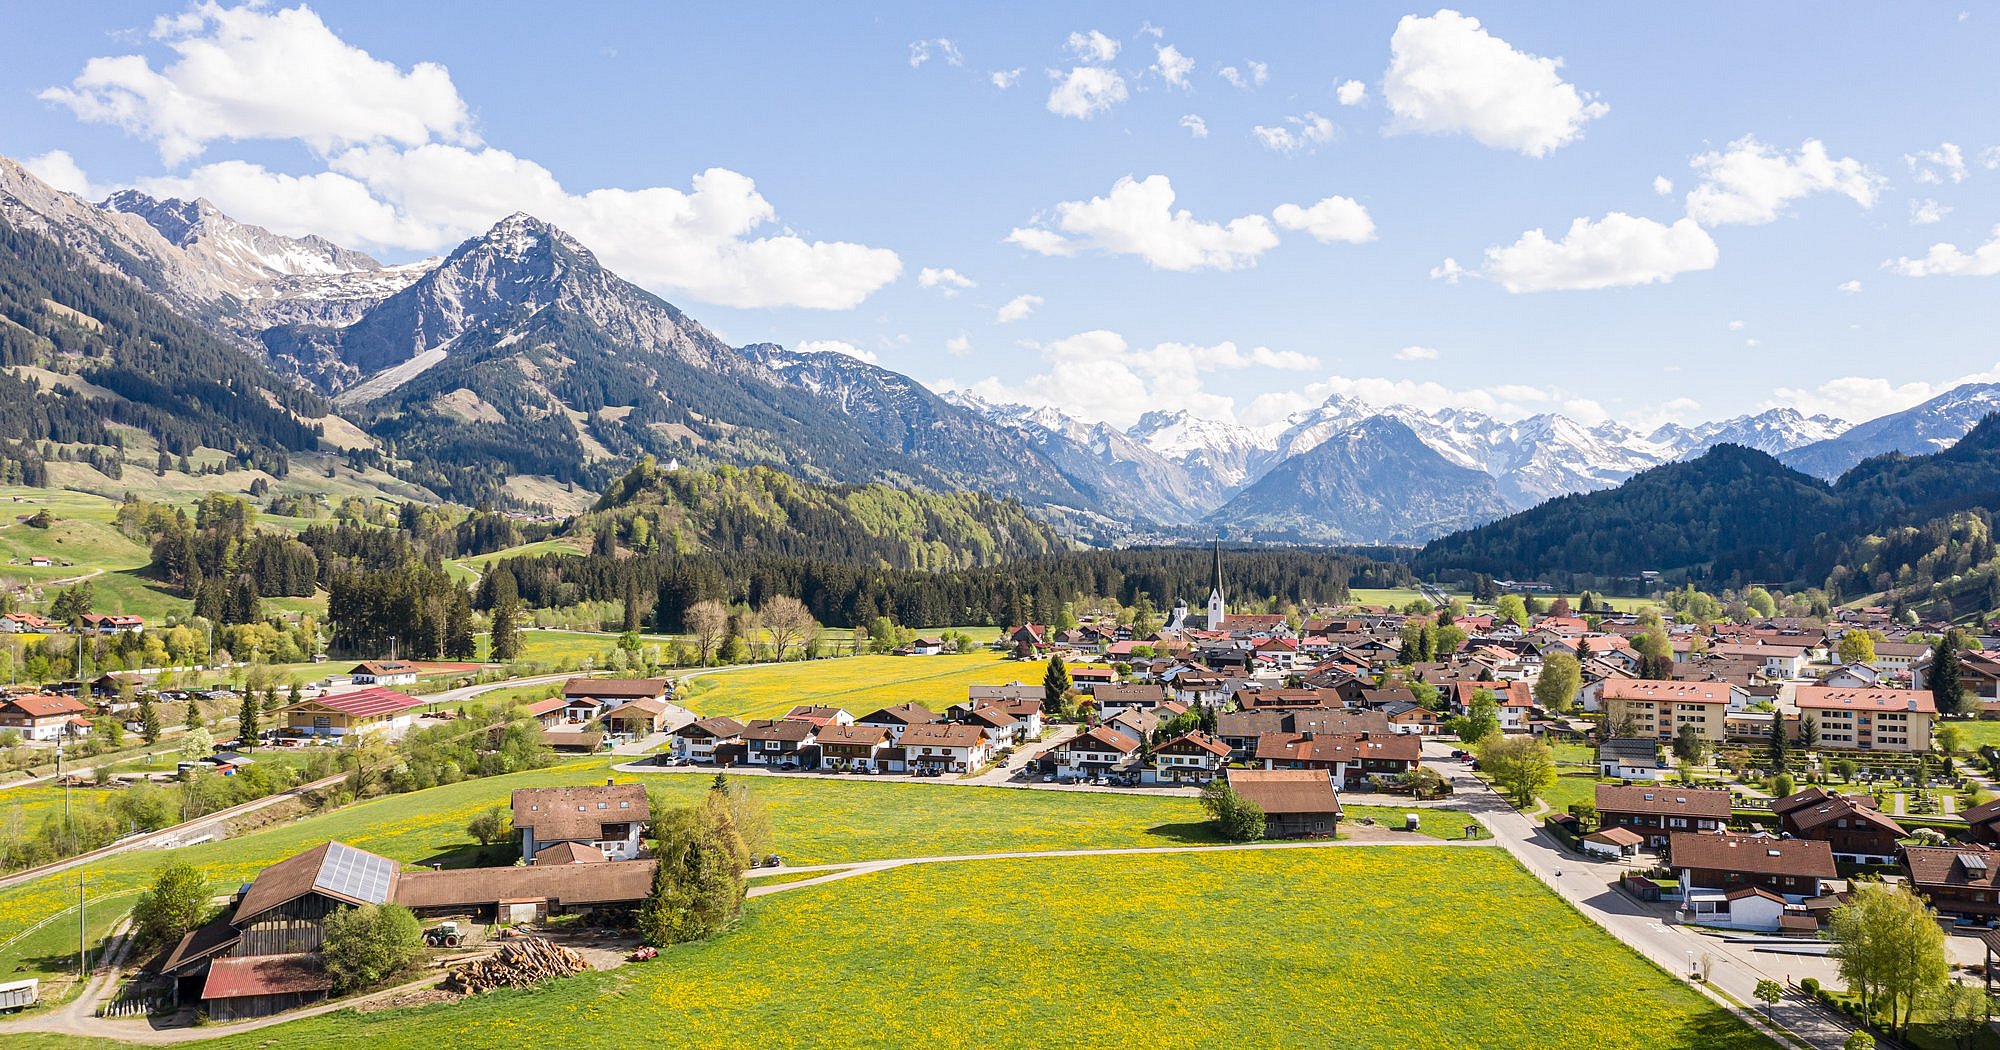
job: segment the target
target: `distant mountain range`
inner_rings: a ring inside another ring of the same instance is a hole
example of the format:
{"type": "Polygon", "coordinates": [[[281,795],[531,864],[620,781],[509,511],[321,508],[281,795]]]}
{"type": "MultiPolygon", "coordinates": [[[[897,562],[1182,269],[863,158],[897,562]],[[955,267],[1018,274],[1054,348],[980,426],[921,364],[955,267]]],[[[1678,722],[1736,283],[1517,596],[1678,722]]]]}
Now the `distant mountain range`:
{"type": "Polygon", "coordinates": [[[1609,490],[1572,495],[1432,541],[1413,560],[1415,571],[1431,577],[1464,578],[1476,573],[1549,582],[1561,587],[1593,587],[1655,571],[1671,584],[1684,580],[1737,588],[1751,583],[1826,586],[1840,597],[1897,589],[1930,596],[1934,586],[1961,591],[2000,589],[1990,522],[2000,502],[2000,415],[1986,415],[1948,448],[1912,456],[1893,452],[1865,459],[1831,483],[1787,466],[1764,452],[1733,444],[1721,444],[1692,460],[1655,467],[1609,490]]]}
{"type": "Polygon", "coordinates": [[[48,187],[15,162],[0,157],[0,219],[57,243],[94,268],[152,293],[167,307],[336,407],[316,424],[373,465],[448,499],[536,504],[600,489],[645,453],[694,464],[770,465],[813,481],[981,491],[1018,500],[1079,538],[1106,542],[1216,537],[1307,542],[1418,543],[1571,493],[1605,490],[1643,471],[1732,443],[1773,455],[1828,480],[1875,453],[1945,448],[2000,399],[2000,386],[1964,386],[1920,407],[1859,425],[1782,408],[1704,425],[1638,432],[1612,421],[1590,426],[1556,413],[1507,422],[1467,410],[1430,411],[1337,398],[1269,426],[1252,427],[1158,410],[1124,430],[1036,408],[932,391],[909,377],[836,353],[801,353],[770,345],[731,347],[671,304],[607,271],[584,244],[529,215],[512,215],[443,257],[395,267],[317,237],[290,238],[228,217],[206,201],[158,200],[128,189],[94,205],[48,187]]]}

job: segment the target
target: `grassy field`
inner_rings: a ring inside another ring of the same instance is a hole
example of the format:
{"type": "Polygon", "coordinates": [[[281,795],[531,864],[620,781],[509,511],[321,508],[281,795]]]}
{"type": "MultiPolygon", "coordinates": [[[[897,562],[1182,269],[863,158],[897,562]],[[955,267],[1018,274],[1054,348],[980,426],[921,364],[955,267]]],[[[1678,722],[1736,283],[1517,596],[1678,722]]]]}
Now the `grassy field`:
{"type": "Polygon", "coordinates": [[[1310,1046],[1349,1047],[1543,1046],[1748,1048],[1768,1045],[1725,1012],[1629,952],[1552,896],[1499,850],[1341,849],[1000,861],[916,866],[781,893],[751,902],[737,928],[708,942],[674,949],[653,963],[418,1010],[331,1014],[222,1040],[221,1047],[364,1045],[379,1048],[562,1046],[624,1050],[639,1031],[668,1032],[684,1046],[1310,1046]]]}
{"type": "Polygon", "coordinates": [[[691,679],[682,691],[682,704],[701,714],[749,718],[778,717],[797,704],[818,704],[845,708],[858,715],[901,702],[918,702],[938,711],[967,698],[966,686],[1007,684],[1016,681],[1038,683],[1046,669],[1044,663],[1014,661],[991,653],[918,657],[873,655],[719,671],[691,679]]]}
{"type": "Polygon", "coordinates": [[[1400,609],[1410,602],[1424,597],[1419,591],[1413,588],[1371,589],[1350,589],[1350,602],[1357,604],[1383,606],[1400,609]]]}
{"type": "Polygon", "coordinates": [[[1947,725],[1959,730],[1961,738],[1960,749],[1965,753],[1975,752],[1981,747],[1989,745],[2000,746],[2000,721],[1978,720],[1952,720],[1939,723],[1940,727],[1947,725]]]}
{"type": "MultiPolygon", "coordinates": [[[[806,779],[744,778],[771,812],[777,848],[792,864],[840,863],[906,855],[1184,844],[1215,841],[1195,799],[806,779]]],[[[181,857],[203,868],[217,886],[232,887],[273,862],[332,838],[406,862],[447,861],[473,847],[464,826],[483,809],[506,803],[514,787],[598,784],[607,776],[607,761],[591,757],[539,771],[458,783],[411,794],[382,797],[237,838],[161,852],[135,850],[83,866],[91,886],[106,893],[143,887],[167,856],[181,857]]],[[[19,929],[68,903],[74,881],[42,880],[0,891],[0,931],[19,929]]],[[[659,774],[643,778],[649,789],[692,800],[709,786],[706,774],[659,774]]]]}

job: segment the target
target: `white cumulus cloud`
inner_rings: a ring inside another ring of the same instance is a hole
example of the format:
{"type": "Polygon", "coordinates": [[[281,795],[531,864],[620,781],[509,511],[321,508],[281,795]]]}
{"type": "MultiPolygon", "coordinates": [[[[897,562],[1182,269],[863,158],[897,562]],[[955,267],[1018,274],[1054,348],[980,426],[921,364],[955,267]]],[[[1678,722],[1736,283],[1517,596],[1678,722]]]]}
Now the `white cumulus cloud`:
{"type": "Polygon", "coordinates": [[[1276,126],[1254,126],[1251,133],[1266,149],[1289,155],[1314,151],[1316,147],[1331,141],[1337,131],[1332,121],[1311,111],[1301,116],[1287,117],[1285,124],[1276,126]]]}
{"type": "Polygon", "coordinates": [[[1189,77],[1195,62],[1172,45],[1155,45],[1156,61],[1152,68],[1168,85],[1185,89],[1191,87],[1189,77]]]}
{"type": "Polygon", "coordinates": [[[989,77],[992,84],[1000,90],[1006,90],[1016,86],[1025,69],[1018,67],[1011,70],[992,72],[989,77]]]}
{"type": "Polygon", "coordinates": [[[1663,175],[1654,177],[1652,185],[1655,193],[1661,196],[1671,196],[1674,191],[1674,181],[1663,175]]]}
{"type": "Polygon", "coordinates": [[[1308,207],[1285,203],[1274,209],[1272,216],[1277,225],[1285,230],[1306,232],[1322,243],[1346,242],[1360,243],[1375,239],[1375,225],[1364,206],[1350,197],[1330,196],[1308,207]]]}
{"type": "Polygon", "coordinates": [[[860,348],[851,343],[840,340],[801,340],[795,348],[797,352],[809,354],[818,353],[836,353],[851,357],[872,364],[878,363],[878,357],[874,353],[860,348]]]}
{"type": "Polygon", "coordinates": [[[1136,255],[1158,269],[1185,271],[1204,269],[1232,270],[1253,266],[1258,256],[1279,242],[1269,220],[1260,215],[1247,215],[1222,223],[1198,221],[1187,209],[1174,210],[1175,193],[1167,176],[1154,174],[1141,181],[1127,176],[1119,179],[1107,195],[1084,201],[1063,201],[1055,207],[1054,230],[1038,227],[1016,228],[1006,240],[1043,255],[1072,256],[1091,248],[1112,254],[1136,255]]]}
{"type": "Polygon", "coordinates": [[[1399,349],[1392,355],[1396,360],[1405,361],[1429,361],[1436,360],[1440,357],[1440,353],[1437,349],[1421,346],[1413,345],[1399,349]]]}
{"type": "Polygon", "coordinates": [[[968,334],[962,331],[955,336],[947,339],[945,346],[947,352],[953,356],[968,356],[972,350],[968,334]]]}
{"type": "Polygon", "coordinates": [[[1204,418],[1233,419],[1234,399],[1204,389],[1205,376],[1218,372],[1237,373],[1250,368],[1299,371],[1317,368],[1320,362],[1308,355],[1262,347],[1242,348],[1230,341],[1211,345],[1165,342],[1146,348],[1134,347],[1117,332],[1094,330],[1038,346],[1046,369],[1018,381],[994,376],[962,388],[988,401],[1054,408],[1078,418],[1128,427],[1147,411],[1184,409],[1204,418]]]}
{"type": "Polygon", "coordinates": [[[913,41],[909,44],[909,63],[912,68],[920,67],[932,57],[934,51],[948,64],[955,67],[963,65],[963,56],[953,41],[947,38],[935,38],[913,41]]]}
{"type": "Polygon", "coordinates": [[[1559,240],[1549,238],[1542,229],[1530,230],[1512,245],[1488,248],[1481,274],[1497,281],[1510,292],[1595,289],[1667,282],[1680,273],[1711,269],[1718,259],[1718,248],[1708,233],[1692,220],[1685,218],[1670,224],[1613,211],[1597,222],[1579,217],[1559,240]]]}
{"type": "Polygon", "coordinates": [[[165,157],[186,159],[218,139],[291,139],[324,155],[327,170],[294,175],[240,159],[200,165],[180,174],[138,180],[139,187],[157,195],[208,198],[236,217],[288,234],[315,233],[361,247],[433,253],[448,249],[515,211],[526,211],[575,235],[615,271],[652,291],[726,306],[849,309],[902,273],[894,251],[847,242],[807,240],[780,225],[776,209],[744,174],[716,167],[693,175],[691,187],[566,189],[545,166],[505,150],[483,146],[445,69],[420,62],[405,72],[336,37],[310,10],[202,5],[156,24],[153,34],[179,57],[158,71],[142,56],[92,59],[70,88],[47,93],[88,120],[109,120],[158,145],[165,157]]]}
{"type": "Polygon", "coordinates": [[[2000,273],[2000,227],[1996,227],[1990,239],[1968,252],[1951,243],[1942,242],[1932,245],[1927,254],[1917,258],[1904,257],[1885,263],[1885,267],[1903,275],[1913,277],[1946,276],[1992,276],[2000,273]]]}
{"type": "Polygon", "coordinates": [[[1096,63],[1108,63],[1116,59],[1121,47],[1120,42],[1095,29],[1086,32],[1072,32],[1067,39],[1065,49],[1080,61],[1096,63]]]}
{"type": "Polygon", "coordinates": [[[1774,390],[1772,399],[1763,405],[1767,408],[1790,406],[1806,413],[1822,413],[1851,421],[1864,422],[1884,415],[1909,409],[1962,383],[1992,381],[1993,373],[1969,375],[1943,384],[1915,381],[1899,384],[1880,377],[1847,376],[1833,379],[1811,388],[1781,388],[1774,390]]]}
{"type": "Polygon", "coordinates": [[[150,34],[178,57],[158,70],[143,54],[92,58],[68,87],[50,87],[39,97],[63,105],[84,121],[114,124],[155,143],[164,161],[175,165],[200,154],[216,140],[297,139],[321,153],[356,144],[389,143],[416,145],[436,138],[465,145],[478,142],[468,108],[443,65],[421,61],[406,71],[342,40],[308,7],[275,10],[248,4],[230,9],[210,1],[156,21],[150,34]]]}
{"type": "Polygon", "coordinates": [[[57,149],[25,160],[21,164],[32,174],[55,189],[72,194],[87,200],[96,201],[102,195],[99,189],[93,186],[84,170],[69,152],[57,149]]]}
{"type": "Polygon", "coordinates": [[[976,287],[976,282],[951,268],[940,268],[924,267],[919,272],[918,283],[922,288],[935,289],[947,296],[954,296],[964,289],[976,287]]]}
{"type": "Polygon", "coordinates": [[[1023,294],[1013,298],[998,309],[995,319],[996,323],[1009,323],[1024,319],[1045,301],[1042,296],[1030,294],[1023,294]]]}
{"type": "Polygon", "coordinates": [[[1065,73],[1052,70],[1051,75],[1055,81],[1046,103],[1048,111],[1057,115],[1079,119],[1089,119],[1126,100],[1129,94],[1125,79],[1116,70],[1094,66],[1078,66],[1065,73]]]}
{"type": "Polygon", "coordinates": [[[1350,79],[1339,84],[1336,90],[1336,97],[1339,104],[1345,106],[1355,106],[1363,104],[1366,100],[1367,92],[1366,84],[1359,80],[1350,79]]]}
{"type": "Polygon", "coordinates": [[[1186,114],[1181,117],[1178,126],[1188,130],[1193,138],[1199,139],[1208,137],[1209,131],[1205,121],[1199,114],[1186,114]]]}
{"type": "Polygon", "coordinates": [[[1267,63],[1249,60],[1241,70],[1235,66],[1224,66],[1218,72],[1219,76],[1234,87],[1241,89],[1264,85],[1268,79],[1269,72],[1267,63]]]}
{"type": "Polygon", "coordinates": [[[1834,192],[1846,196],[1865,208],[1874,206],[1884,181],[1861,162],[1851,157],[1832,158],[1822,141],[1807,139],[1797,151],[1789,154],[1760,142],[1752,135],[1731,143],[1726,150],[1705,152],[1692,159],[1691,167],[1701,175],[1701,182],[1685,196],[1688,214],[1706,227],[1727,224],[1762,224],[1777,220],[1789,203],[1818,192],[1834,192]]]}
{"type": "MultiPolygon", "coordinates": [[[[776,210],[747,175],[716,167],[693,176],[691,190],[662,187],[568,192],[543,166],[500,149],[471,150],[433,143],[410,151],[381,147],[352,150],[332,159],[333,170],[361,182],[420,233],[397,246],[432,251],[447,248],[514,211],[526,211],[567,230],[593,249],[605,264],[627,278],[663,294],[684,293],[705,302],[747,308],[794,306],[828,309],[849,309],[901,274],[901,262],[893,251],[845,242],[809,241],[790,232],[760,233],[778,220],[776,210]]],[[[215,194],[208,194],[226,211],[237,211],[215,194]]]]}
{"type": "Polygon", "coordinates": [[[1906,154],[1904,159],[1909,170],[1917,182],[1923,184],[1962,183],[1967,177],[1967,169],[1962,150],[1956,144],[1945,142],[1936,150],[1921,150],[1914,154],[1906,154]]]}
{"type": "Polygon", "coordinates": [[[1477,19],[1446,8],[1429,17],[1404,16],[1391,38],[1391,59],[1382,84],[1383,96],[1393,116],[1388,131],[1467,135],[1487,146],[1541,157],[1581,136],[1585,124],[1608,113],[1609,106],[1561,79],[1560,61],[1520,51],[1484,30],[1477,19]]]}
{"type": "Polygon", "coordinates": [[[1839,285],[1838,290],[1844,293],[1851,294],[1858,294],[1864,289],[1861,281],[1857,279],[1852,279],[1839,285]]]}
{"type": "Polygon", "coordinates": [[[1953,209],[1933,199],[1910,200],[1910,222],[1914,225],[1931,225],[1939,222],[1953,209]]]}

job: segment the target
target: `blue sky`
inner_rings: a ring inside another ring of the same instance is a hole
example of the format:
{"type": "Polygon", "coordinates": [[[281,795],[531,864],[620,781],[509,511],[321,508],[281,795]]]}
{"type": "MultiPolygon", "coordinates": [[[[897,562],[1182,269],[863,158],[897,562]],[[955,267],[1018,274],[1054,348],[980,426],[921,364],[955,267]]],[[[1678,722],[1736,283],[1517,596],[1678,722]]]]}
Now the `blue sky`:
{"type": "Polygon", "coordinates": [[[290,233],[319,232],[397,262],[439,253],[518,207],[567,227],[620,270],[735,341],[840,346],[937,386],[956,385],[1125,424],[1150,407],[1263,423],[1337,393],[1516,415],[1550,410],[1635,424],[1720,418],[1781,402],[1861,420],[1996,369],[1995,225],[2000,225],[1999,11],[1954,5],[1622,7],[1306,5],[1235,10],[1167,3],[944,11],[933,5],[588,6],[319,4],[310,6],[13,5],[8,19],[21,40],[0,77],[0,151],[93,196],[119,186],[208,196],[234,215],[290,233]]]}

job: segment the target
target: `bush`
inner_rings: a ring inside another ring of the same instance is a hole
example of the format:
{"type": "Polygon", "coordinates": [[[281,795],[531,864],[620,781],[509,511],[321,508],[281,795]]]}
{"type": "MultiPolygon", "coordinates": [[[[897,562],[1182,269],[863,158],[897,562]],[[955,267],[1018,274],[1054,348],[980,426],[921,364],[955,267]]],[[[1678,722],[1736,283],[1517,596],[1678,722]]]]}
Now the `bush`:
{"type": "Polygon", "coordinates": [[[423,956],[421,924],[408,909],[391,903],[339,909],[325,918],[322,952],[326,972],[332,977],[336,994],[344,994],[380,983],[415,968],[423,956]]]}
{"type": "Polygon", "coordinates": [[[1800,985],[1802,990],[1806,995],[1817,998],[1819,995],[1821,988],[1820,982],[1815,978],[1811,977],[1806,977],[1801,980],[1800,985]]]}

